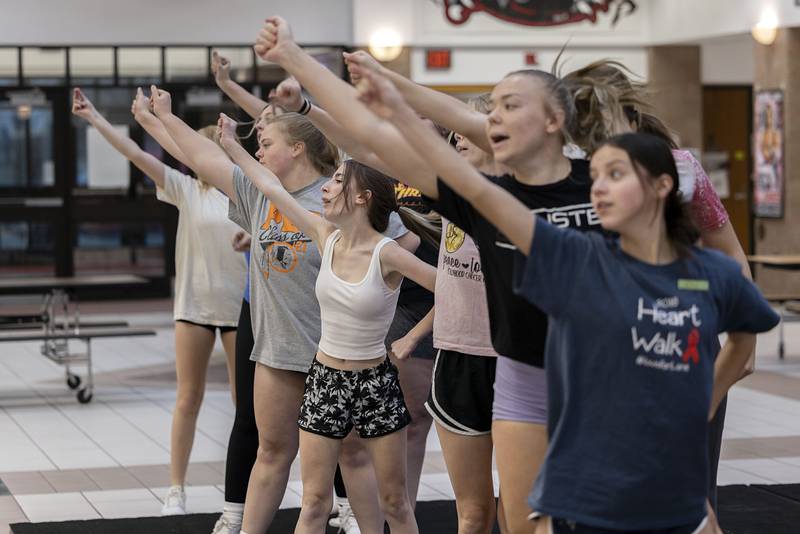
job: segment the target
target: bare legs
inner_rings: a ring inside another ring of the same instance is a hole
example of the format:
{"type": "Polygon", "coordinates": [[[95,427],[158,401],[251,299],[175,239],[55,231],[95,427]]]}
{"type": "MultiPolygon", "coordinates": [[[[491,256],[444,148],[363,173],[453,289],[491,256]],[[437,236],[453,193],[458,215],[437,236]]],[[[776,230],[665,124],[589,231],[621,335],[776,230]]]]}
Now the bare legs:
{"type": "Polygon", "coordinates": [[[503,533],[510,534],[528,534],[534,532],[536,524],[526,519],[532,511],[526,502],[545,456],[547,445],[546,425],[502,420],[494,420],[492,426],[492,434],[495,446],[497,467],[500,480],[500,508],[497,515],[503,533]]]}
{"type": "Polygon", "coordinates": [[[297,422],[304,389],[305,374],[275,369],[258,363],[255,372],[254,395],[254,404],[259,436],[259,447],[256,460],[251,474],[246,497],[242,530],[252,533],[265,533],[283,497],[287,484],[291,465],[297,454],[298,446],[298,431],[297,422]]]}
{"type": "MultiPolygon", "coordinates": [[[[406,482],[406,429],[385,436],[361,440],[371,459],[377,481],[381,510],[389,525],[391,532],[399,534],[418,534],[416,522],[408,497],[406,482]]],[[[315,534],[324,531],[331,504],[333,480],[337,461],[342,444],[341,440],[337,440],[300,430],[301,470],[303,485],[302,507],[295,534],[315,534]]],[[[360,529],[365,534],[382,534],[383,524],[363,524],[359,518],[360,529]]]]}
{"type": "Polygon", "coordinates": [[[491,435],[469,436],[454,433],[437,423],[436,427],[450,479],[454,490],[458,517],[458,534],[491,534],[495,519],[496,509],[492,476],[492,453],[493,445],[491,435]]]}
{"type": "Polygon", "coordinates": [[[171,486],[183,486],[184,484],[195,433],[197,417],[203,400],[208,365],[215,340],[215,333],[209,329],[189,323],[176,321],[175,326],[176,354],[177,397],[172,420],[170,454],[171,458],[170,469],[171,486]]]}

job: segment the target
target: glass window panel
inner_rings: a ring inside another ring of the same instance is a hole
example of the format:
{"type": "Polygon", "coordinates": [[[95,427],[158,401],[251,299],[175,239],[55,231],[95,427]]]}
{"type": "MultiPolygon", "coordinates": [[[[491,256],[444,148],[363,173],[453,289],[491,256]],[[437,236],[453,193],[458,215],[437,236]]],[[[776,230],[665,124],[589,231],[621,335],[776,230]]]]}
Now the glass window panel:
{"type": "Polygon", "coordinates": [[[161,53],[160,48],[154,47],[129,47],[118,49],[118,64],[119,76],[121,77],[144,81],[160,79],[161,71],[161,53]]]}
{"type": "Polygon", "coordinates": [[[26,140],[22,122],[18,115],[16,106],[6,103],[0,103],[0,187],[25,187],[27,183],[26,156],[26,140]]]}
{"type": "Polygon", "coordinates": [[[87,78],[104,78],[113,77],[113,48],[81,48],[77,47],[70,49],[70,74],[72,79],[87,78]]]}
{"type": "Polygon", "coordinates": [[[9,103],[0,103],[0,187],[49,187],[55,184],[55,172],[53,160],[52,115],[51,105],[13,105],[9,103]]]}
{"type": "Polygon", "coordinates": [[[208,61],[206,48],[194,47],[171,47],[166,50],[165,56],[167,80],[194,79],[205,79],[208,75],[208,61]]]}
{"type": "Polygon", "coordinates": [[[55,185],[55,171],[53,157],[53,142],[52,138],[53,126],[52,111],[49,106],[33,106],[28,121],[28,135],[31,159],[31,165],[29,172],[30,185],[34,187],[49,187],[55,185]]]}
{"type": "Polygon", "coordinates": [[[78,223],[73,251],[75,274],[126,273],[131,273],[149,276],[162,276],[165,270],[164,247],[164,229],[159,223],[126,223],[78,223]]]}
{"type": "Polygon", "coordinates": [[[238,83],[249,83],[253,81],[252,70],[252,48],[248,47],[223,47],[214,49],[222,56],[230,61],[231,66],[230,77],[238,83]]]}
{"type": "Polygon", "coordinates": [[[0,86],[18,85],[18,57],[16,48],[0,48],[0,86]]]}
{"type": "Polygon", "coordinates": [[[22,52],[23,76],[26,82],[31,85],[59,85],[63,84],[66,76],[66,51],[62,48],[47,48],[25,47],[22,52]]]}
{"type": "MultiPolygon", "coordinates": [[[[86,96],[95,106],[100,113],[113,125],[128,126],[130,131],[133,121],[130,112],[130,107],[134,94],[135,88],[84,88],[83,91],[86,96]]],[[[76,187],[85,188],[89,186],[88,140],[89,134],[89,126],[84,120],[74,117],[72,125],[75,129],[76,187]]],[[[95,147],[102,150],[109,149],[110,145],[103,139],[98,138],[94,135],[94,139],[97,143],[95,147]]],[[[127,185],[130,171],[130,165],[125,164],[121,170],[124,176],[120,177],[127,185]]],[[[114,177],[107,177],[113,181],[115,181],[114,177]]],[[[111,154],[112,159],[118,154],[111,154]]]]}
{"type": "Polygon", "coordinates": [[[53,275],[55,271],[55,263],[54,228],[52,224],[44,222],[8,221],[10,222],[0,222],[0,278],[7,278],[25,276],[53,275]]]}

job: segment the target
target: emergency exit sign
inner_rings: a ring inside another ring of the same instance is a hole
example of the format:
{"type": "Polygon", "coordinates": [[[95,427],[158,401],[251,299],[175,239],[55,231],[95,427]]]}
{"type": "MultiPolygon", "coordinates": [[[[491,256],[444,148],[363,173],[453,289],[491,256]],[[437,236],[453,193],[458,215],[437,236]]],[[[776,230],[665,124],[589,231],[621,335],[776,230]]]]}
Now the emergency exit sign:
{"type": "Polygon", "coordinates": [[[451,66],[451,49],[428,49],[426,52],[426,68],[429,70],[448,70],[451,66]]]}

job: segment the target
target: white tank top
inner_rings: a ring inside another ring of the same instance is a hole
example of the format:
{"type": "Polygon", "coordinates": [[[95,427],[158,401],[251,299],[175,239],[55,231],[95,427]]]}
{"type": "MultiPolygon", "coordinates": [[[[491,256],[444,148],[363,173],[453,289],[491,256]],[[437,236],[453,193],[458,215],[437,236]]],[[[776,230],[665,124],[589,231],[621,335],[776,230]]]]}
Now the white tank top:
{"type": "Polygon", "coordinates": [[[364,360],[377,358],[386,354],[385,338],[394,316],[399,295],[399,287],[391,290],[384,281],[380,265],[380,251],[392,239],[384,237],[375,247],[366,274],[361,281],[353,283],[342,280],[333,272],[332,261],[334,245],[341,235],[340,230],[336,230],[326,240],[320,269],[315,288],[315,292],[320,305],[321,323],[321,337],[318,348],[329,356],[347,360],[364,360]]]}

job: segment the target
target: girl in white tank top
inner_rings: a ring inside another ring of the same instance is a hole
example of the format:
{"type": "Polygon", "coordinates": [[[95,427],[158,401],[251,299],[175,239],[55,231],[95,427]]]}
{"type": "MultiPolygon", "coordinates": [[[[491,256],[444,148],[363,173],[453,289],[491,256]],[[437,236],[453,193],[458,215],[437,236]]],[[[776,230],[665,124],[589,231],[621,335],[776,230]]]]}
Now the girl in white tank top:
{"type": "MultiPolygon", "coordinates": [[[[303,232],[311,238],[323,254],[316,292],[320,305],[322,333],[316,357],[308,376],[299,420],[301,468],[303,487],[302,508],[295,532],[319,532],[324,530],[331,504],[334,475],[342,440],[354,427],[364,440],[376,472],[383,511],[393,533],[418,533],[416,521],[409,502],[405,476],[406,425],[411,421],[400,389],[396,367],[387,359],[384,341],[396,307],[399,287],[404,275],[433,292],[435,284],[435,269],[381,235],[396,204],[392,180],[378,171],[352,160],[346,161],[322,188],[323,202],[322,217],[303,208],[282,186],[277,177],[251,157],[235,140],[235,122],[221,114],[222,144],[233,160],[274,205],[303,232]]],[[[372,532],[368,525],[360,525],[363,533],[372,532]]]]}

